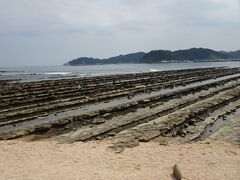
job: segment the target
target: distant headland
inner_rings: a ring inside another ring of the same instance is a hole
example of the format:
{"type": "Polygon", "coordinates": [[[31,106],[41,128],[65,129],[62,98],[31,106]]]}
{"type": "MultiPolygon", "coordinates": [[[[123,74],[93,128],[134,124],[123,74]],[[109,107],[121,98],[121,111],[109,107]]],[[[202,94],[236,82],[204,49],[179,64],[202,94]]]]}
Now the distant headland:
{"type": "Polygon", "coordinates": [[[147,53],[143,52],[132,53],[124,55],[121,55],[104,59],[95,58],[87,57],[82,57],[75,59],[71,60],[68,62],[63,65],[69,66],[92,65],[116,64],[133,63],[162,63],[167,62],[165,63],[172,62],[190,62],[213,61],[221,61],[240,60],[240,50],[227,52],[228,51],[215,51],[210,49],[202,48],[192,48],[190,49],[173,51],[167,50],[154,50],[147,53]]]}

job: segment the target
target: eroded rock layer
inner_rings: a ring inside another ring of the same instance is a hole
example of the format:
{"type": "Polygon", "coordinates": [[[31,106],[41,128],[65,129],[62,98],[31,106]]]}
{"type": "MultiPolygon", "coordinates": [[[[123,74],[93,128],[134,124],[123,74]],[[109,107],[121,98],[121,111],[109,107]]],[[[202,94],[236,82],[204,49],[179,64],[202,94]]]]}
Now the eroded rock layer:
{"type": "Polygon", "coordinates": [[[208,132],[208,128],[216,122],[220,123],[219,118],[225,118],[229,115],[233,116],[233,113],[238,111],[240,106],[240,68],[206,68],[202,69],[179,70],[145,73],[67,79],[42,81],[36,82],[14,83],[2,82],[0,87],[0,139],[10,139],[20,137],[25,135],[34,134],[34,139],[42,138],[57,137],[57,140],[64,143],[71,143],[76,141],[99,140],[106,138],[111,138],[115,142],[113,148],[121,151],[126,147],[132,147],[143,141],[159,140],[161,144],[172,143],[187,142],[203,138],[212,134],[208,132]]]}

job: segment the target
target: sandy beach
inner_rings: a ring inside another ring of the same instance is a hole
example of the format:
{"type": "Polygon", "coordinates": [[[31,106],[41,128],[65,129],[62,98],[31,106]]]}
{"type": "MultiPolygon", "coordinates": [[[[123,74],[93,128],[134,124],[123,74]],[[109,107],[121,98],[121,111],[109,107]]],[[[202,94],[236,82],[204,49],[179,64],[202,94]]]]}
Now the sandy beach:
{"type": "Polygon", "coordinates": [[[153,180],[166,179],[173,179],[172,172],[173,165],[177,163],[180,167],[184,177],[183,179],[209,179],[214,180],[222,179],[235,180],[240,179],[240,149],[236,146],[229,144],[225,142],[208,140],[199,142],[179,145],[171,145],[163,146],[156,142],[140,143],[140,146],[134,148],[128,149],[121,153],[117,154],[108,148],[112,143],[108,141],[88,142],[87,143],[79,142],[71,144],[58,144],[52,140],[33,142],[29,142],[20,139],[0,142],[0,179],[10,180],[36,180],[45,179],[54,180],[111,179],[149,179],[153,180]]]}

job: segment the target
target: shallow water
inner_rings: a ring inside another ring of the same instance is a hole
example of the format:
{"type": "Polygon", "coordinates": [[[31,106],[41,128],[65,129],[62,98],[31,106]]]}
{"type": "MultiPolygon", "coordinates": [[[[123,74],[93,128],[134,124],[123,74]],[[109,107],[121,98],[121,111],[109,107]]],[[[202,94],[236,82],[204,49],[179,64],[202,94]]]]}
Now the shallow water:
{"type": "Polygon", "coordinates": [[[213,134],[226,124],[237,116],[240,115],[240,108],[239,108],[235,110],[237,111],[233,113],[230,113],[232,114],[226,116],[225,114],[224,118],[225,116],[225,120],[223,117],[218,118],[213,124],[214,125],[211,125],[207,126],[205,130],[202,134],[201,137],[202,139],[206,139],[207,138],[213,134]]]}

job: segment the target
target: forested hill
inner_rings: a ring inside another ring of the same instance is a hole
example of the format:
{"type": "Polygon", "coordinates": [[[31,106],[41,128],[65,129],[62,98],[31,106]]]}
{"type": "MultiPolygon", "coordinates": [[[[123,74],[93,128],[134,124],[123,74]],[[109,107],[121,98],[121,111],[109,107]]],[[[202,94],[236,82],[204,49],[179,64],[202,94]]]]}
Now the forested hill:
{"type": "Polygon", "coordinates": [[[225,59],[233,59],[240,58],[240,50],[236,51],[232,51],[228,52],[224,51],[215,51],[210,49],[198,48],[192,48],[190,49],[173,51],[165,50],[157,50],[151,51],[148,53],[141,52],[122,55],[117,56],[106,59],[91,58],[85,57],[81,57],[70,61],[64,64],[65,65],[77,66],[78,65],[88,65],[107,64],[111,64],[132,63],[151,63],[172,62],[182,62],[195,61],[193,62],[202,61],[215,61],[225,59]]]}
{"type": "Polygon", "coordinates": [[[94,58],[82,57],[72,60],[65,64],[66,65],[89,65],[106,64],[113,64],[130,63],[142,63],[139,61],[141,61],[143,57],[146,53],[142,52],[137,52],[139,53],[134,53],[123,55],[121,55],[113,57],[106,59],[98,59],[94,58]]]}
{"type": "Polygon", "coordinates": [[[208,60],[227,59],[232,57],[229,54],[223,53],[208,49],[198,48],[193,48],[191,49],[174,51],[164,50],[158,50],[152,51],[148,53],[143,57],[142,62],[143,63],[156,63],[164,61],[189,61],[208,60]]]}

